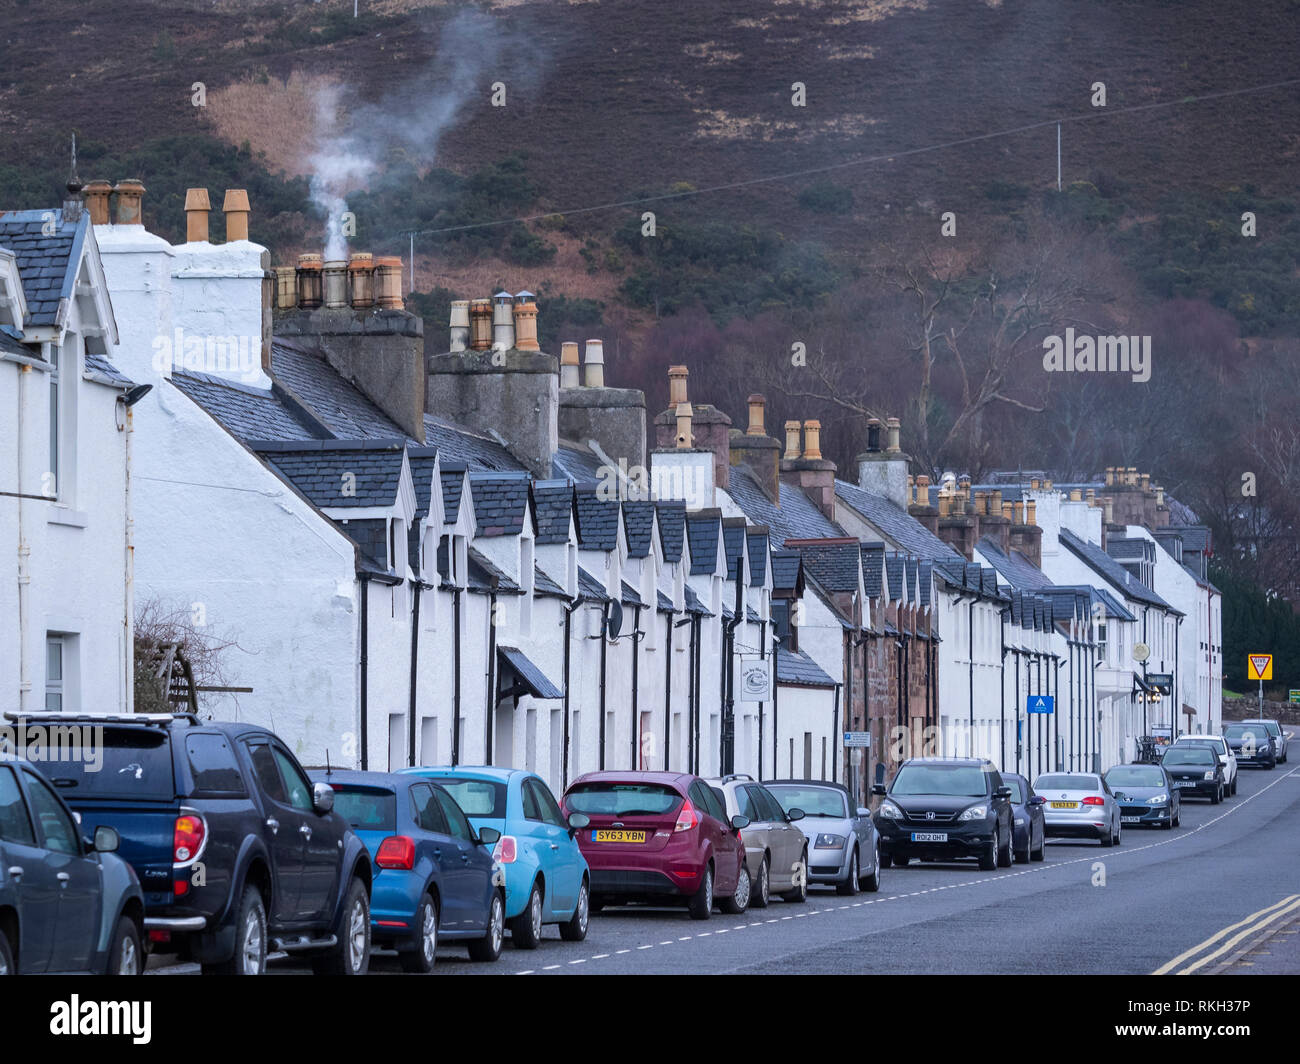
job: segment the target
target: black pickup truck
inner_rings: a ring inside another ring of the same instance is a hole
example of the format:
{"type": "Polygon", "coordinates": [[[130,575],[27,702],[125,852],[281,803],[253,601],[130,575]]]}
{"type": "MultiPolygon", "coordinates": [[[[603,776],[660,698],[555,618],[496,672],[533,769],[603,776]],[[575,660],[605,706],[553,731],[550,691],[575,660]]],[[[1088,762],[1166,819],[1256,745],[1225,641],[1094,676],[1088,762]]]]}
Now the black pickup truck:
{"type": "Polygon", "coordinates": [[[99,750],[38,766],[81,819],[86,835],[107,824],[120,834],[119,855],[134,866],[144,892],[146,929],[152,951],[198,962],[206,974],[262,974],[270,949],[308,956],[315,971],[324,974],[364,974],[369,964],[371,863],[365,846],[333,807],[333,791],[326,784],[312,784],[292,753],[270,730],[246,724],[202,722],[190,714],[139,714],[116,716],[33,714],[24,718],[28,724],[71,725],[84,741],[91,734],[99,750]]]}

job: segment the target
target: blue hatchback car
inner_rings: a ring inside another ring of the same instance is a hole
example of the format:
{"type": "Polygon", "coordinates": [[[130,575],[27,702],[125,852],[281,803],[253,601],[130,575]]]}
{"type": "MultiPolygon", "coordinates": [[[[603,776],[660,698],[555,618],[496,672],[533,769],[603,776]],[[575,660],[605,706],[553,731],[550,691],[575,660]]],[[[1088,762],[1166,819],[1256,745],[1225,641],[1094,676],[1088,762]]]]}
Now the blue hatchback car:
{"type": "Polygon", "coordinates": [[[405,971],[427,974],[433,970],[440,940],[466,941],[472,960],[495,961],[500,954],[505,928],[505,896],[493,867],[492,847],[499,841],[499,832],[489,827],[475,829],[451,795],[436,783],[402,774],[343,770],[317,770],[309,773],[313,781],[328,784],[334,791],[334,811],[344,817],[370,852],[373,869],[371,900],[371,937],[375,946],[395,948],[405,971]]]}
{"type": "Polygon", "coordinates": [[[590,822],[584,813],[572,813],[566,822],[548,785],[535,773],[504,767],[412,767],[401,771],[438,781],[455,799],[478,829],[494,828],[501,835],[494,855],[505,878],[507,919],[515,948],[536,949],[545,924],[558,924],[564,941],[583,941],[588,931],[591,873],[573,835],[590,822]]]}

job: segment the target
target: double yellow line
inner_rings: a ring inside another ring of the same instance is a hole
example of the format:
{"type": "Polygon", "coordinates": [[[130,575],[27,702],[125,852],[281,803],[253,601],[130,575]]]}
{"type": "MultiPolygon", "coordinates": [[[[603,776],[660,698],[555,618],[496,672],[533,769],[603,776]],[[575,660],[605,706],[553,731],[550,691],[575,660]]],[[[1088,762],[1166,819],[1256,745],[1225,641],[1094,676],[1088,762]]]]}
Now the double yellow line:
{"type": "Polygon", "coordinates": [[[1300,894],[1293,894],[1227,927],[1158,968],[1152,975],[1176,974],[1181,975],[1192,974],[1210,962],[1230,951],[1248,937],[1259,932],[1280,918],[1294,914],[1300,913],[1300,894]],[[1179,965],[1211,947],[1230,934],[1232,936],[1216,948],[1180,970],[1174,971],[1179,965]]]}

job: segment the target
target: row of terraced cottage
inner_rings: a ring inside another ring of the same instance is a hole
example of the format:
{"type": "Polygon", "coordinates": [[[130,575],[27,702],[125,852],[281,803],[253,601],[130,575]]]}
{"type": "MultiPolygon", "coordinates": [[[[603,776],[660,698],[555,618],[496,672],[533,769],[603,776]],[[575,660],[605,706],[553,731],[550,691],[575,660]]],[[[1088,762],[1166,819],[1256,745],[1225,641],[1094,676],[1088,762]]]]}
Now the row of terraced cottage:
{"type": "Polygon", "coordinates": [[[782,441],[767,434],[763,396],[751,396],[745,427],[689,391],[685,368],[670,370],[670,407],[648,422],[643,392],[606,385],[601,343],[564,344],[558,360],[538,347],[536,301],[527,291],[453,304],[449,337],[424,338],[421,320],[402,308],[400,262],[357,255],[343,265],[306,254],[295,267],[272,269],[266,249],[248,239],[248,196],[236,189],[224,197],[225,241],[210,239],[207,192],[187,196],[187,242],[174,246],[145,228],[139,182],[72,184],[62,209],[0,212],[0,409],[19,415],[0,443],[0,537],[18,548],[19,577],[0,590],[2,708],[117,713],[133,710],[133,611],[143,600],[189,611],[199,629],[228,640],[223,689],[200,692],[202,712],[271,725],[307,763],[384,768],[448,762],[512,764],[536,770],[556,789],[586,770],[629,767],[838,779],[862,795],[877,766],[916,752],[987,756],[1006,769],[1103,768],[1134,755],[1136,737],[1156,725],[1218,729],[1221,701],[1220,597],[1208,580],[1209,532],[1133,468],[1111,469],[1091,483],[1054,484],[1045,474],[913,478],[896,419],[866,424],[867,448],[847,478],[821,455],[818,421],[786,422],[782,441]],[[1055,698],[1054,714],[1028,712],[1039,694],[1055,698]]]}

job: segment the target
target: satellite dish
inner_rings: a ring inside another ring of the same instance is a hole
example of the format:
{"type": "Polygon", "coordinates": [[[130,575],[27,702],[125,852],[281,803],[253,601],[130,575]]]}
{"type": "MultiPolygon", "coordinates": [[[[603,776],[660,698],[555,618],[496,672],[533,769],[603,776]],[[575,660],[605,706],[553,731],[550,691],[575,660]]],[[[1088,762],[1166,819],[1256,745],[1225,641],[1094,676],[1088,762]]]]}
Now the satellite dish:
{"type": "Polygon", "coordinates": [[[614,639],[618,637],[621,631],[624,616],[621,603],[616,600],[612,600],[609,605],[605,635],[608,639],[614,639]]]}
{"type": "Polygon", "coordinates": [[[1144,663],[1149,659],[1151,652],[1149,646],[1140,642],[1135,645],[1133,652],[1133,659],[1139,663],[1144,663]]]}

